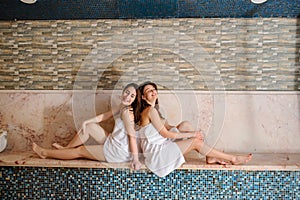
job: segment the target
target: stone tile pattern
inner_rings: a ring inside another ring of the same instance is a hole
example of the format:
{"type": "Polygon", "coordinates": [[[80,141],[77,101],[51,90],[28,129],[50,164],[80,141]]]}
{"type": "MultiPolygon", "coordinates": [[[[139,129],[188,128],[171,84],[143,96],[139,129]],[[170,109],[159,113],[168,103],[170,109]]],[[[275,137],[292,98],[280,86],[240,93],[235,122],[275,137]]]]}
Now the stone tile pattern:
{"type": "Polygon", "coordinates": [[[262,4],[255,4],[250,1],[240,0],[216,0],[212,1],[202,0],[152,0],[143,1],[137,0],[111,0],[107,1],[91,0],[69,1],[49,0],[42,3],[38,3],[28,6],[19,1],[0,1],[0,6],[3,10],[0,13],[0,19],[7,20],[21,19],[24,20],[34,20],[79,19],[151,19],[174,18],[222,18],[242,18],[263,17],[267,18],[272,17],[287,17],[296,18],[300,13],[300,0],[294,0],[290,1],[284,0],[268,1],[262,4]]]}
{"type": "Polygon", "coordinates": [[[97,88],[98,89],[120,89],[118,82],[141,82],[145,80],[160,81],[169,89],[216,90],[237,90],[242,91],[264,90],[268,91],[272,90],[291,91],[300,90],[299,31],[299,19],[293,18],[222,18],[211,19],[189,18],[181,19],[166,19],[154,20],[150,19],[130,20],[32,20],[0,21],[0,90],[64,90],[97,88]],[[194,59],[201,68],[197,67],[188,59],[194,59]],[[197,46],[203,48],[202,52],[198,52],[197,46]],[[183,52],[190,58],[182,57],[183,52]],[[125,40],[128,34],[130,39],[125,40]],[[150,33],[155,29],[155,34],[150,33]],[[181,39],[182,35],[187,37],[181,39]],[[170,46],[179,48],[169,48],[170,46]]]}
{"type": "Polygon", "coordinates": [[[133,172],[128,169],[97,169],[75,168],[49,168],[27,167],[0,167],[0,184],[1,188],[0,193],[1,199],[58,199],[62,198],[67,199],[292,199],[300,199],[300,171],[271,171],[207,170],[176,170],[164,178],[160,178],[153,174],[146,171],[133,172]]]}

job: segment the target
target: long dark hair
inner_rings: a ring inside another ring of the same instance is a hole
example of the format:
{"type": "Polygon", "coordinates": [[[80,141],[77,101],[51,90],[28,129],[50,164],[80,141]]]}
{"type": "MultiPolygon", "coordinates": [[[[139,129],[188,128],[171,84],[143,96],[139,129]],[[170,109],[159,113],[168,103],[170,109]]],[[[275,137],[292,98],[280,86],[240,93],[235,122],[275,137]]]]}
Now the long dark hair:
{"type": "MultiPolygon", "coordinates": [[[[134,113],[135,123],[137,123],[139,122],[141,118],[141,114],[147,107],[151,106],[148,102],[143,99],[142,100],[142,95],[144,95],[144,90],[145,86],[150,85],[152,85],[157,91],[157,85],[154,83],[150,81],[148,81],[143,83],[138,87],[137,92],[136,100],[132,105],[134,113]]],[[[158,99],[156,99],[155,106],[155,108],[159,111],[159,106],[158,99]]],[[[160,111],[159,113],[162,118],[160,111]]]]}

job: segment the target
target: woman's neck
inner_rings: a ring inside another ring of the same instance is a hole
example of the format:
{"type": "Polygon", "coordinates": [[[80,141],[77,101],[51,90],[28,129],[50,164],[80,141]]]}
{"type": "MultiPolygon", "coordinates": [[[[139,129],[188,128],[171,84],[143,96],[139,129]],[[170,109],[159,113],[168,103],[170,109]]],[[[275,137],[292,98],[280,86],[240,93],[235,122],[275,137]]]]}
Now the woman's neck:
{"type": "Polygon", "coordinates": [[[153,107],[155,107],[155,100],[154,102],[146,101],[147,103],[153,107]]]}

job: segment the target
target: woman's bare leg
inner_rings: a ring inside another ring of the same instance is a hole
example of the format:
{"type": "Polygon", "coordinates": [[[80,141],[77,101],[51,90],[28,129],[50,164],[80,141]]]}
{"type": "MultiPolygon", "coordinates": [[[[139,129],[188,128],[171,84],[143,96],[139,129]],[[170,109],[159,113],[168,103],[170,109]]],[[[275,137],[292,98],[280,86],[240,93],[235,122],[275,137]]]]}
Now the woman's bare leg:
{"type": "MultiPolygon", "coordinates": [[[[210,154],[207,153],[202,155],[206,155],[206,162],[209,164],[221,164],[226,165],[224,164],[229,164],[229,160],[222,158],[228,154],[222,154],[224,155],[219,154],[217,155],[222,157],[216,157],[212,156],[217,154],[215,153],[223,153],[217,150],[211,148],[206,145],[209,149],[214,150],[211,154],[210,154]]],[[[176,128],[180,131],[183,132],[191,132],[195,131],[195,130],[192,124],[188,121],[184,121],[179,124],[178,124],[176,128]]],[[[185,149],[187,149],[186,147],[185,149]]]]}
{"type": "Polygon", "coordinates": [[[176,143],[180,149],[183,155],[184,154],[191,152],[189,151],[195,150],[195,146],[197,146],[193,143],[195,143],[195,140],[193,139],[188,139],[184,140],[180,140],[176,142],[176,143]]]}
{"type": "Polygon", "coordinates": [[[65,146],[61,146],[61,145],[57,143],[53,143],[52,146],[58,149],[65,149],[74,148],[83,144],[88,140],[89,136],[88,134],[83,134],[83,130],[81,129],[76,133],[78,134],[75,134],[71,141],[65,146]]]}
{"type": "MultiPolygon", "coordinates": [[[[182,121],[182,122],[178,124],[176,128],[181,132],[191,132],[195,131],[195,130],[192,124],[190,123],[192,122],[186,121],[182,121]]],[[[208,156],[206,156],[206,162],[209,164],[229,164],[228,161],[217,158],[212,157],[208,156]]]]}
{"type": "Polygon", "coordinates": [[[252,154],[249,154],[245,156],[233,155],[225,153],[221,151],[219,151],[211,147],[204,143],[205,142],[200,141],[199,144],[196,144],[198,147],[197,147],[196,147],[201,154],[210,157],[218,159],[222,162],[225,160],[229,161],[234,165],[243,164],[249,162],[252,158],[252,154]],[[199,149],[199,145],[200,147],[199,149]]]}
{"type": "Polygon", "coordinates": [[[103,145],[82,146],[76,147],[77,148],[61,149],[54,149],[56,150],[49,149],[45,149],[39,146],[35,143],[32,144],[32,149],[38,154],[40,158],[54,158],[64,160],[69,160],[79,158],[84,158],[88,159],[101,161],[105,161],[104,153],[103,152],[103,145]]]}
{"type": "Polygon", "coordinates": [[[95,123],[90,123],[92,124],[88,124],[86,128],[86,131],[89,135],[90,136],[98,143],[100,144],[104,144],[106,140],[108,133],[99,125],[95,123]]]}
{"type": "Polygon", "coordinates": [[[190,123],[192,122],[187,121],[183,121],[177,125],[176,128],[181,132],[191,132],[195,131],[195,130],[192,124],[190,123]]]}
{"type": "Polygon", "coordinates": [[[106,136],[106,132],[100,125],[93,123],[89,124],[88,124],[86,128],[86,132],[84,134],[81,128],[79,131],[73,138],[69,143],[68,145],[64,147],[60,145],[57,143],[52,144],[55,148],[59,149],[63,149],[72,148],[79,146],[83,144],[88,140],[90,136],[98,143],[103,145],[107,137],[106,136]]]}
{"type": "Polygon", "coordinates": [[[238,156],[225,153],[212,148],[205,144],[202,140],[196,139],[193,138],[193,139],[184,140],[176,142],[183,154],[185,154],[193,150],[195,150],[202,154],[203,155],[214,158],[219,159],[222,161],[226,160],[227,161],[231,162],[233,164],[241,164],[246,163],[251,160],[252,156],[251,154],[250,154],[246,156],[238,156]]]}
{"type": "Polygon", "coordinates": [[[225,165],[230,164],[230,162],[223,159],[220,159],[212,157],[206,156],[206,163],[209,164],[216,164],[225,165]]]}

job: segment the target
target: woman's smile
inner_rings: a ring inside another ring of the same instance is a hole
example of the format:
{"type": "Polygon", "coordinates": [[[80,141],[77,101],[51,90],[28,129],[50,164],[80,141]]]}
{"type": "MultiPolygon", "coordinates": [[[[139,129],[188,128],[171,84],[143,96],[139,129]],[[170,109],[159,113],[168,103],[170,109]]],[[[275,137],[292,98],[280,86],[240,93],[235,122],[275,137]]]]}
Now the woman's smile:
{"type": "Polygon", "coordinates": [[[135,88],[131,87],[128,88],[123,92],[122,97],[122,103],[125,105],[131,105],[135,99],[136,97],[136,92],[135,88]]]}
{"type": "Polygon", "coordinates": [[[155,102],[157,98],[157,94],[158,94],[156,89],[151,85],[147,85],[146,87],[145,85],[144,92],[143,91],[144,95],[143,95],[145,99],[146,100],[151,103],[155,103],[155,102]]]}

